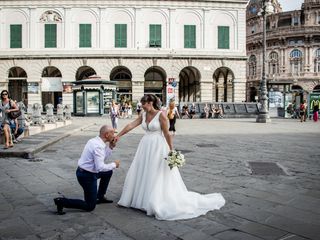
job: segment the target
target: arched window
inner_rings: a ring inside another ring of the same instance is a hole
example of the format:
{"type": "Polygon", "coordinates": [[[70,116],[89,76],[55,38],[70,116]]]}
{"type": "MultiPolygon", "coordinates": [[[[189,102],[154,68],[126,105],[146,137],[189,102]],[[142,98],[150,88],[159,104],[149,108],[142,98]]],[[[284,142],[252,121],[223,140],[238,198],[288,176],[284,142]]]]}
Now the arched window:
{"type": "Polygon", "coordinates": [[[302,52],[300,50],[296,49],[295,49],[291,51],[290,56],[291,73],[294,75],[300,75],[300,72],[302,72],[302,65],[303,67],[302,58],[302,52]]]}
{"type": "Polygon", "coordinates": [[[255,76],[256,74],[256,68],[257,62],[256,57],[255,55],[251,55],[249,58],[249,63],[248,61],[249,69],[249,76],[255,76]]]}
{"type": "Polygon", "coordinates": [[[270,53],[269,58],[269,74],[278,74],[279,72],[279,58],[278,53],[273,51],[273,52],[270,53]]]}
{"type": "Polygon", "coordinates": [[[314,64],[314,72],[320,72],[320,48],[318,49],[317,49],[315,53],[314,64]]]}
{"type": "Polygon", "coordinates": [[[300,50],[296,49],[295,48],[292,52],[291,50],[290,57],[291,58],[301,58],[302,56],[302,52],[300,50]]]}

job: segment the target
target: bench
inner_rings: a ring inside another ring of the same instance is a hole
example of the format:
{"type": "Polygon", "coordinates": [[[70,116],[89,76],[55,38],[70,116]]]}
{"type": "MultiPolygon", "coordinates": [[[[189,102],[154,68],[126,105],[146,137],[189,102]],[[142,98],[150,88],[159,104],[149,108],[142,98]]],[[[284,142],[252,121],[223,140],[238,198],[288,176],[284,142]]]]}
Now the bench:
{"type": "MultiPolygon", "coordinates": [[[[255,118],[259,112],[258,104],[256,103],[239,103],[217,102],[196,102],[195,104],[194,102],[195,108],[195,114],[192,118],[205,118],[205,114],[204,110],[205,104],[207,104],[210,110],[209,114],[209,118],[217,118],[217,114],[212,113],[212,107],[218,105],[221,110],[222,110],[222,114],[223,118],[255,118]]],[[[187,104],[189,111],[190,111],[192,104],[191,102],[180,102],[178,108],[179,112],[183,119],[182,112],[182,107],[187,104]]]]}

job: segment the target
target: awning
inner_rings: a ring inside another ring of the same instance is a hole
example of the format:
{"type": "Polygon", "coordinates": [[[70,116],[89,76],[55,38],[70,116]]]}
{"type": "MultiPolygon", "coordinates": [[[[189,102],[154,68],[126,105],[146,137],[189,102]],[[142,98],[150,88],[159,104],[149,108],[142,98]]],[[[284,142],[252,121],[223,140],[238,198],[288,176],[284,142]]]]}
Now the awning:
{"type": "Polygon", "coordinates": [[[279,85],[289,84],[293,84],[294,82],[293,80],[289,79],[286,80],[286,79],[282,80],[268,80],[268,84],[279,85]]]}
{"type": "Polygon", "coordinates": [[[92,84],[88,85],[87,84],[83,84],[81,85],[77,85],[72,87],[73,90],[80,90],[84,89],[93,90],[99,90],[103,89],[101,87],[102,85],[104,90],[110,90],[114,91],[116,90],[116,86],[104,85],[105,84],[96,85],[92,84]]]}

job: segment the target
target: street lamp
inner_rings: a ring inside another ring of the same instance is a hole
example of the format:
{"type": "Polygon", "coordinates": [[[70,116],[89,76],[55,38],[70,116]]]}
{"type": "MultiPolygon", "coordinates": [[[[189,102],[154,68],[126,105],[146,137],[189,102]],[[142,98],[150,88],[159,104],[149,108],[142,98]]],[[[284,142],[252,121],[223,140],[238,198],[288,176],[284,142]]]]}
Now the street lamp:
{"type": "Polygon", "coordinates": [[[263,37],[262,41],[263,49],[262,56],[263,54],[262,69],[262,77],[260,85],[260,99],[261,107],[260,107],[258,115],[255,122],[264,123],[270,122],[270,118],[268,110],[268,98],[267,93],[266,74],[265,70],[266,66],[266,61],[265,63],[266,55],[266,16],[269,14],[273,13],[274,9],[271,2],[268,0],[262,0],[262,7],[259,13],[258,14],[262,16],[263,22],[263,37]]]}

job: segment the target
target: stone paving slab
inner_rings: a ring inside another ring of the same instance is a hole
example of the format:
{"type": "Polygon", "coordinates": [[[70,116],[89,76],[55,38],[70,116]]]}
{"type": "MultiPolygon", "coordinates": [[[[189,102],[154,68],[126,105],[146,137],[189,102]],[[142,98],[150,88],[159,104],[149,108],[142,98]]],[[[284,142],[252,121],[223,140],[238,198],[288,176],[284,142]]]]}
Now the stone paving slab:
{"type": "MultiPolygon", "coordinates": [[[[117,207],[116,203],[120,197],[124,180],[139,141],[143,133],[142,129],[137,129],[122,138],[114,152],[112,159],[121,159],[121,167],[113,174],[107,194],[109,198],[114,199],[114,204],[98,205],[94,211],[89,213],[68,209],[66,215],[60,216],[54,215],[55,207],[52,199],[60,193],[69,197],[82,198],[82,190],[75,177],[77,162],[82,150],[88,139],[95,136],[102,124],[110,123],[110,119],[102,118],[82,118],[78,126],[89,127],[75,132],[53,144],[48,145],[45,149],[33,156],[40,161],[31,161],[21,158],[0,158],[0,239],[123,239],[179,239],[248,240],[268,239],[281,240],[318,240],[320,235],[320,214],[319,210],[320,196],[320,176],[319,151],[320,124],[309,121],[304,124],[294,120],[274,120],[269,124],[258,124],[249,119],[185,120],[177,120],[177,135],[174,139],[175,148],[189,151],[186,155],[187,163],[180,171],[188,189],[202,193],[221,192],[226,199],[226,204],[220,211],[212,211],[203,216],[194,219],[178,221],[159,221],[138,210],[117,207]],[[285,168],[288,175],[279,176],[267,175],[251,175],[248,161],[270,162],[279,164],[285,168]],[[203,143],[205,147],[196,146],[203,143]]],[[[121,128],[129,121],[121,119],[119,123],[121,128]]]]}

